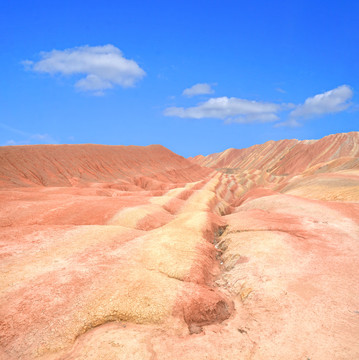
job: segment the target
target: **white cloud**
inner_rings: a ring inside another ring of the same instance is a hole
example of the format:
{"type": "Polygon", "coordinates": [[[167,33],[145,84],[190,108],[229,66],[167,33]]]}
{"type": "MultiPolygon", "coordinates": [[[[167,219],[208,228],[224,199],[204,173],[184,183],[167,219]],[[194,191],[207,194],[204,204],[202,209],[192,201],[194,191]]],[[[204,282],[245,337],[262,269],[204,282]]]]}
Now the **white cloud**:
{"type": "Polygon", "coordinates": [[[316,117],[325,114],[340,112],[348,108],[351,105],[348,101],[353,97],[353,92],[350,87],[346,85],[342,85],[332,90],[310,97],[305,100],[304,104],[298,105],[290,114],[290,119],[299,118],[307,118],[316,117]]]}
{"type": "Polygon", "coordinates": [[[53,74],[72,75],[85,75],[74,84],[76,88],[83,91],[90,91],[97,95],[101,95],[103,90],[110,89],[117,85],[124,87],[129,87],[134,86],[135,82],[139,80],[145,76],[145,71],[134,61],[125,58],[120,50],[111,44],[103,46],[84,46],[68,49],[61,51],[57,50],[53,50],[49,52],[40,52],[41,58],[38,62],[32,62],[26,59],[23,64],[26,68],[36,72],[53,74]]]}
{"type": "Polygon", "coordinates": [[[172,107],[165,109],[164,114],[166,116],[174,116],[184,118],[193,118],[197,119],[206,118],[218,118],[230,122],[250,123],[251,122],[264,122],[275,121],[279,119],[277,115],[281,108],[281,106],[277,104],[253,101],[231,97],[221,97],[217,98],[212,98],[207,101],[196,106],[187,108],[179,107],[172,107]]]}
{"type": "Polygon", "coordinates": [[[210,94],[214,93],[214,90],[212,89],[210,84],[204,83],[198,83],[189,88],[188,88],[183,91],[182,95],[190,97],[198,95],[206,94],[210,94]]]}

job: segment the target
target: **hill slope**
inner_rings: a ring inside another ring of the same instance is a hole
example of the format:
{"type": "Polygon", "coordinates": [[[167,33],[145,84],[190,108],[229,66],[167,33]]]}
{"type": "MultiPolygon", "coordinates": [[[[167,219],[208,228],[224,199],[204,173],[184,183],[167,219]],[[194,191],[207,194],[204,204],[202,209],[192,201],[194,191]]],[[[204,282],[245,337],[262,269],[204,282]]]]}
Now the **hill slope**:
{"type": "Polygon", "coordinates": [[[79,145],[37,145],[0,147],[0,186],[32,186],[36,185],[45,186],[68,186],[91,183],[108,182],[126,183],[143,176],[151,177],[152,180],[185,182],[197,180],[210,173],[160,145],[151,145],[146,147],[136,146],[114,146],[87,144],[79,145]]]}

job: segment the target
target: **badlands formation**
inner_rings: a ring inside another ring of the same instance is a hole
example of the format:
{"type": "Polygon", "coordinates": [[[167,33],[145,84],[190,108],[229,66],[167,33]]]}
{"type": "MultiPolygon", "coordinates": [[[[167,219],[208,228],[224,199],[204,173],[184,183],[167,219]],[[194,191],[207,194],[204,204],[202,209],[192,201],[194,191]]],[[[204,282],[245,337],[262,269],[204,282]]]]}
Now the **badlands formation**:
{"type": "Polygon", "coordinates": [[[230,149],[221,153],[185,159],[160,146],[43,145],[0,147],[0,272],[0,358],[29,360],[92,359],[184,360],[221,359],[359,359],[359,132],[328,136],[318,141],[285,140],[267,143],[240,150],[230,149]]]}

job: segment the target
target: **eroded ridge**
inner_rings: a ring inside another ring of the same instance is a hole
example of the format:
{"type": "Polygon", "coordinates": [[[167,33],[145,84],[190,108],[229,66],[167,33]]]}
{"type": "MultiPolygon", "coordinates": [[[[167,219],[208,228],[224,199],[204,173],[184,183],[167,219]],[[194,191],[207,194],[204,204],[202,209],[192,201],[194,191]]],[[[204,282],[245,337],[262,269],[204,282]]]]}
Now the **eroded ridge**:
{"type": "MultiPolygon", "coordinates": [[[[124,321],[136,324],[161,324],[177,331],[192,332],[202,326],[221,322],[229,317],[233,311],[232,301],[213,287],[213,282],[219,271],[213,239],[215,230],[223,224],[220,214],[228,206],[222,197],[225,192],[222,183],[222,175],[215,174],[207,180],[192,183],[169,190],[158,196],[143,192],[133,194],[117,192],[105,209],[108,213],[106,223],[87,225],[62,225],[69,214],[61,209],[53,209],[60,214],[66,215],[65,219],[60,215],[57,220],[61,224],[43,225],[49,213],[41,214],[40,224],[26,224],[17,227],[9,226],[4,228],[7,249],[2,266],[1,319],[2,345],[8,358],[35,358],[66,350],[82,334],[95,327],[114,321],[124,321]],[[112,211],[116,204],[120,206],[117,212],[112,211]],[[22,242],[15,241],[21,234],[22,242]]],[[[47,188],[40,191],[48,193],[47,188]]],[[[21,200],[23,195],[17,195],[21,200]]]]}

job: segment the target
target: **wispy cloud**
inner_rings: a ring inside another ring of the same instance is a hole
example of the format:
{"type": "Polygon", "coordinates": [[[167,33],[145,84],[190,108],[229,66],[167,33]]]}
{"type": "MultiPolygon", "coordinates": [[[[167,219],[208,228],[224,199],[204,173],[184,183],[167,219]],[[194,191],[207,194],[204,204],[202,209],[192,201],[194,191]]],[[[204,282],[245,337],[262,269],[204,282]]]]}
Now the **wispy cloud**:
{"type": "Polygon", "coordinates": [[[75,87],[81,91],[88,91],[95,95],[102,95],[105,90],[112,88],[117,85],[124,87],[132,87],[136,82],[145,76],[145,71],[133,60],[126,59],[118,48],[110,44],[103,46],[83,46],[62,50],[53,50],[49,52],[40,52],[41,59],[36,62],[25,60],[23,63],[26,69],[41,73],[68,75],[82,75],[83,77],[75,83],[75,87]]]}
{"type": "Polygon", "coordinates": [[[307,98],[304,103],[296,107],[290,114],[290,118],[307,118],[316,117],[325,114],[340,112],[348,108],[350,105],[349,100],[353,97],[353,92],[350,87],[346,85],[342,85],[332,90],[307,98]]]}
{"type": "Polygon", "coordinates": [[[197,95],[210,94],[214,93],[214,91],[209,83],[198,83],[189,88],[185,89],[182,94],[183,95],[189,97],[195,96],[197,95]]]}
{"type": "Polygon", "coordinates": [[[192,118],[196,119],[207,118],[216,118],[224,120],[227,122],[234,122],[247,123],[256,121],[261,122],[275,121],[279,119],[276,113],[280,111],[281,106],[277,104],[253,101],[232,97],[220,97],[218,98],[212,98],[207,101],[188,108],[178,107],[172,107],[165,109],[164,114],[166,116],[174,116],[184,118],[192,118]]]}
{"type": "Polygon", "coordinates": [[[279,87],[278,86],[275,90],[278,92],[285,94],[287,92],[285,90],[279,87]]]}
{"type": "Polygon", "coordinates": [[[7,140],[3,145],[17,145],[38,144],[56,144],[57,142],[52,136],[46,133],[43,134],[39,133],[29,133],[15,128],[7,125],[3,123],[0,123],[0,128],[1,128],[13,134],[17,135],[20,138],[16,140],[12,139],[7,140]]]}

